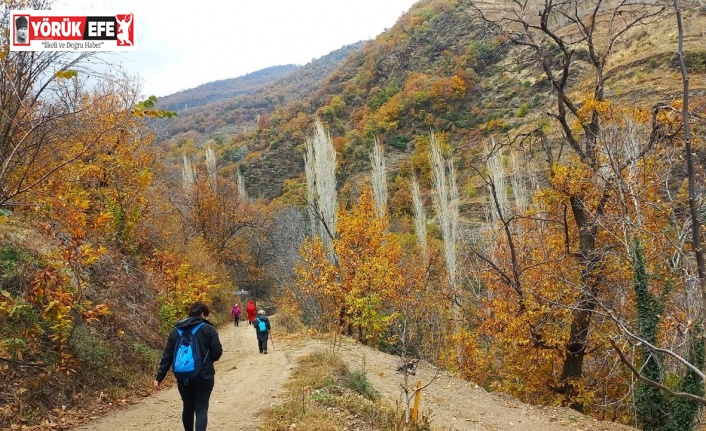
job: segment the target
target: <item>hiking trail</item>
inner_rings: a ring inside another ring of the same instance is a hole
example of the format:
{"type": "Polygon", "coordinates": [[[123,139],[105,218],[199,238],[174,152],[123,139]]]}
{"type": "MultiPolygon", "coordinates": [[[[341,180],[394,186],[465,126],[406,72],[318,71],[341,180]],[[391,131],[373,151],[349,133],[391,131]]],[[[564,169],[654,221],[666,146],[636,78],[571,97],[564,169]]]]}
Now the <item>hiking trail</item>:
{"type": "MultiPolygon", "coordinates": [[[[331,349],[331,342],[315,339],[292,338],[278,335],[276,326],[272,332],[274,342],[267,355],[259,354],[254,329],[244,321],[236,328],[232,324],[220,327],[219,334],[224,350],[221,360],[216,363],[216,380],[210,403],[208,431],[259,430],[258,412],[270,406],[280,404],[284,391],[283,387],[300,357],[321,349],[331,349]]],[[[608,422],[601,422],[566,408],[529,406],[506,395],[488,392],[474,384],[441,372],[430,386],[423,391],[420,404],[421,412],[430,416],[433,429],[448,431],[500,431],[523,430],[560,431],[573,430],[628,431],[632,428],[608,422]]],[[[117,409],[103,417],[93,418],[72,430],[76,431],[161,431],[181,429],[181,400],[177,389],[174,385],[160,390],[134,404],[117,409]]],[[[352,370],[360,370],[365,366],[366,375],[373,387],[394,406],[401,400],[403,375],[395,371],[400,363],[398,358],[345,339],[338,352],[352,370]]],[[[428,364],[420,362],[414,376],[409,376],[410,387],[420,380],[423,385],[431,380],[435,372],[428,364]]]]}

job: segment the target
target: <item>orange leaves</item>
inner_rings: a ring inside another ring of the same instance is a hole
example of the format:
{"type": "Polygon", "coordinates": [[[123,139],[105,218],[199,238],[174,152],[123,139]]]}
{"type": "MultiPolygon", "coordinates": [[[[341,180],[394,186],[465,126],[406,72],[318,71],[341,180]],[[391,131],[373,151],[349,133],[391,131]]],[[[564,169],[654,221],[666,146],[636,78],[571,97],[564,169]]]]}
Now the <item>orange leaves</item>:
{"type": "Polygon", "coordinates": [[[373,116],[373,123],[376,129],[383,132],[388,132],[396,130],[398,127],[398,123],[402,112],[401,97],[398,93],[390,98],[387,102],[382,105],[373,116]]]}
{"type": "Polygon", "coordinates": [[[611,102],[607,100],[597,100],[592,92],[588,91],[585,91],[582,100],[582,104],[577,113],[580,121],[583,123],[588,123],[592,121],[592,116],[596,113],[602,117],[606,117],[611,110],[612,106],[611,102]]]}
{"type": "MultiPolygon", "coordinates": [[[[28,299],[39,311],[39,315],[43,320],[42,327],[57,351],[60,360],[59,369],[68,372],[72,372],[73,360],[70,344],[71,334],[81,319],[88,323],[96,322],[102,317],[110,313],[106,304],[96,304],[83,298],[80,278],[76,286],[74,282],[67,274],[68,270],[62,270],[55,266],[48,265],[35,273],[31,281],[32,290],[28,299]]],[[[76,267],[72,267],[72,271],[76,278],[81,276],[76,267]]]]}
{"type": "Polygon", "coordinates": [[[168,251],[156,251],[153,258],[149,259],[149,264],[154,274],[154,282],[158,295],[158,300],[161,304],[160,311],[164,331],[169,330],[179,317],[186,314],[190,305],[197,301],[208,302],[213,291],[220,287],[215,275],[206,274],[197,270],[187,263],[176,253],[168,251]]]}
{"type": "Polygon", "coordinates": [[[573,163],[569,165],[556,165],[553,167],[551,180],[554,191],[562,193],[566,195],[579,195],[584,196],[592,194],[597,197],[601,191],[595,187],[594,174],[593,170],[584,164],[580,163],[573,163]]]}
{"type": "Polygon", "coordinates": [[[153,95],[149,97],[149,98],[139,102],[133,107],[132,114],[136,117],[164,118],[172,118],[177,116],[176,111],[169,111],[155,108],[154,105],[157,100],[157,98],[153,95]]]}
{"type": "Polygon", "coordinates": [[[394,236],[386,232],[387,220],[378,218],[371,190],[367,187],[360,197],[358,204],[349,210],[340,209],[337,218],[337,235],[333,242],[336,255],[336,264],[329,262],[327,253],[320,238],[306,240],[300,250],[301,258],[296,267],[297,283],[302,292],[315,297],[324,309],[324,314],[341,316],[340,326],[357,328],[363,340],[376,344],[381,334],[387,330],[393,312],[391,306],[401,300],[400,296],[405,285],[400,266],[402,255],[401,247],[394,236]]]}

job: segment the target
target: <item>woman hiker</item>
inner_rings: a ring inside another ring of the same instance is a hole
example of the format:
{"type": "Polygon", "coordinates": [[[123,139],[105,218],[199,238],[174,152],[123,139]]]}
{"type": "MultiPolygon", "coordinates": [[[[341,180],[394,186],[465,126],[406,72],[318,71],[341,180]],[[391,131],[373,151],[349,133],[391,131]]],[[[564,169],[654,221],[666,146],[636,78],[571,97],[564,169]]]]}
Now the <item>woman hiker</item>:
{"type": "Polygon", "coordinates": [[[231,315],[234,319],[234,326],[239,326],[239,322],[241,311],[239,305],[240,304],[235,304],[233,308],[232,307],[231,315]]]}
{"type": "Polygon", "coordinates": [[[248,324],[252,326],[254,319],[255,321],[256,313],[256,307],[252,299],[251,299],[247,305],[246,307],[246,311],[248,316],[248,324]]]}

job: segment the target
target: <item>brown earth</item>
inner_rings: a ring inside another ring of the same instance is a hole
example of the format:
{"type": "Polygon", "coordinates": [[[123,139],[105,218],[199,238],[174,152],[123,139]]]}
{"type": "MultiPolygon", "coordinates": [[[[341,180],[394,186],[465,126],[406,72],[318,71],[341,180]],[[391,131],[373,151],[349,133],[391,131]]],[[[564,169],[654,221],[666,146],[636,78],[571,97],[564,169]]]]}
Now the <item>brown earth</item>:
{"type": "MultiPolygon", "coordinates": [[[[284,391],[283,387],[299,357],[320,349],[332,349],[333,344],[329,341],[299,337],[286,339],[274,329],[273,336],[274,341],[267,356],[258,354],[254,330],[245,323],[239,327],[227,326],[220,329],[220,335],[224,348],[223,358],[216,364],[216,384],[211,399],[209,414],[209,430],[258,430],[258,411],[281,403],[284,391]]],[[[410,376],[410,385],[420,381],[424,384],[431,383],[421,394],[421,411],[430,417],[435,430],[459,431],[470,430],[498,431],[525,430],[557,431],[576,430],[628,431],[632,428],[593,419],[566,408],[537,407],[524,404],[502,394],[490,393],[472,383],[454,377],[447,373],[436,373],[429,364],[420,363],[414,376],[410,376]]],[[[77,431],[115,431],[128,430],[156,431],[181,429],[181,402],[176,387],[172,386],[158,391],[134,404],[120,409],[100,418],[94,418],[73,430],[77,431]]],[[[352,371],[365,369],[369,381],[393,406],[401,404],[403,375],[396,372],[398,358],[347,340],[337,349],[352,371]]]]}

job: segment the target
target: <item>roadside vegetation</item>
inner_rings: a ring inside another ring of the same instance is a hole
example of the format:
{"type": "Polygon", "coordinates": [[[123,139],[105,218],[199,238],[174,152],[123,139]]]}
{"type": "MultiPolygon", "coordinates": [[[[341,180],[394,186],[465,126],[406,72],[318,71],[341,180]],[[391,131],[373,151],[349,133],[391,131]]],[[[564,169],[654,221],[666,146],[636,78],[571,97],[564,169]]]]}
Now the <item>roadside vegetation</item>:
{"type": "Polygon", "coordinates": [[[367,380],[365,368],[351,371],[338,355],[329,350],[321,350],[302,358],[297,365],[286,387],[285,402],[265,411],[261,428],[276,431],[306,430],[321,431],[354,429],[361,430],[430,430],[428,425],[419,425],[415,427],[403,427],[403,412],[387,404],[367,380]]]}

